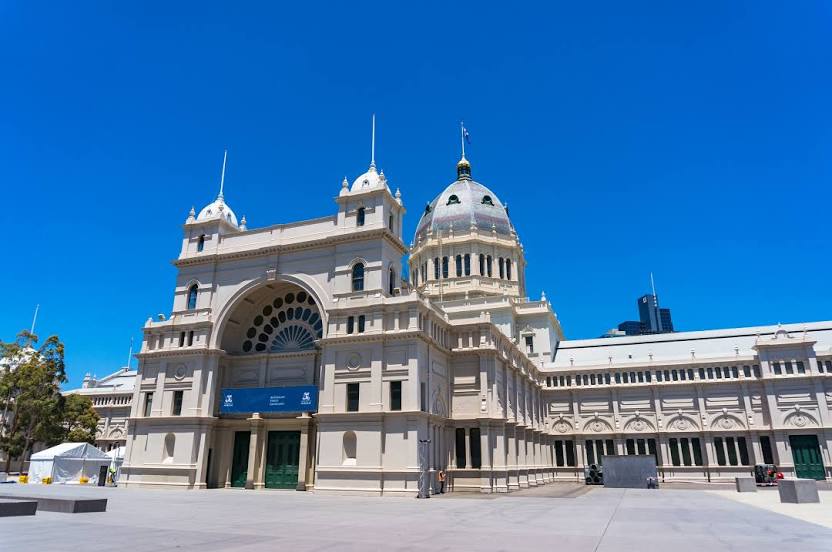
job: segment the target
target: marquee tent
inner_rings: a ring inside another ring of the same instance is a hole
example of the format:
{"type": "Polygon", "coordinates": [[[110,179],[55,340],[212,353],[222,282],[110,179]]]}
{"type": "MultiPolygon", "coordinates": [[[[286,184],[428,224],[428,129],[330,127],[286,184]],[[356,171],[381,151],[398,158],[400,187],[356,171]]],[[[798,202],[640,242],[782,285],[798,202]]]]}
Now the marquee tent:
{"type": "Polygon", "coordinates": [[[89,443],[63,443],[31,455],[29,470],[29,483],[40,483],[45,477],[52,477],[52,483],[79,483],[82,476],[87,477],[91,485],[97,484],[101,470],[101,466],[109,467],[113,459],[89,443]]]}

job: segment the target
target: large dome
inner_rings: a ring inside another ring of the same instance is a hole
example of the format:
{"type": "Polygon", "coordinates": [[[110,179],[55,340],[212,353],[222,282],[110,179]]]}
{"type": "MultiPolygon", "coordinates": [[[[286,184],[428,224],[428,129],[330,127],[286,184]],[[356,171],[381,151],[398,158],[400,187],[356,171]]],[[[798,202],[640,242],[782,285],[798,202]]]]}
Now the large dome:
{"type": "Polygon", "coordinates": [[[498,235],[511,237],[513,229],[507,210],[494,193],[483,185],[462,174],[459,180],[452,183],[437,197],[427,205],[417,226],[415,243],[419,239],[425,240],[428,232],[445,235],[452,229],[456,232],[467,233],[473,225],[481,231],[491,231],[493,227],[498,235]]]}

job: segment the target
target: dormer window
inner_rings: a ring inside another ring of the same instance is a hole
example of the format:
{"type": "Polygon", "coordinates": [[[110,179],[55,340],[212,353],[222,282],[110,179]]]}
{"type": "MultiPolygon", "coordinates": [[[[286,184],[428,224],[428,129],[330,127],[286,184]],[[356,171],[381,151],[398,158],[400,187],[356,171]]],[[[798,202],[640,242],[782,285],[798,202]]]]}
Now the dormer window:
{"type": "Polygon", "coordinates": [[[460,201],[457,195],[450,195],[447,202],[447,205],[458,204],[460,204],[460,201]]]}
{"type": "Polygon", "coordinates": [[[491,197],[487,195],[485,195],[482,199],[482,204],[487,205],[494,206],[493,201],[491,197]]]}

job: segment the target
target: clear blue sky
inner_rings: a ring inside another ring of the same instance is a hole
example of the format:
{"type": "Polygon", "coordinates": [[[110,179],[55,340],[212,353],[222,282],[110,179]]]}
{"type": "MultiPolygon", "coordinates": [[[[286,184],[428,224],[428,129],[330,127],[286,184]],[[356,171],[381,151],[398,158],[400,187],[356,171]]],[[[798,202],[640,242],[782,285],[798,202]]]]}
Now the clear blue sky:
{"type": "Polygon", "coordinates": [[[139,339],[147,316],[170,311],[181,227],[192,204],[198,209],[215,197],[223,149],[230,148],[225,198],[254,227],[331,214],[343,175],[353,179],[368,167],[370,113],[378,115],[377,160],[410,209],[405,223],[408,242],[424,204],[453,180],[460,118],[470,127],[472,174],[506,200],[527,252],[529,296],[547,292],[569,338],[593,337],[636,314],[635,298],[649,289],[649,271],[655,272],[660,298],[680,330],[832,319],[832,101],[832,10],[828,2],[634,2],[509,4],[510,11],[462,3],[268,3],[244,8],[229,2],[47,3],[12,1],[0,5],[0,153],[4,258],[0,279],[0,339],[8,340],[30,324],[35,303],[41,303],[37,334],[57,334],[65,341],[72,386],[88,371],[103,375],[124,364],[131,335],[139,339]]]}

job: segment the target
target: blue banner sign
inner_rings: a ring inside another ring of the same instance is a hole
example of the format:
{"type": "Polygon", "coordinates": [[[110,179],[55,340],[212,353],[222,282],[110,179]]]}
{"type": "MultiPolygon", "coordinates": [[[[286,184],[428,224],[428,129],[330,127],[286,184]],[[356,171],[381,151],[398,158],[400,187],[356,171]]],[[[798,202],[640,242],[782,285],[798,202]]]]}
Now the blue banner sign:
{"type": "Polygon", "coordinates": [[[317,411],[318,395],[318,388],[314,386],[294,386],[292,387],[251,388],[229,388],[223,389],[220,403],[220,413],[261,413],[284,412],[290,413],[299,412],[313,412],[317,411]]]}

